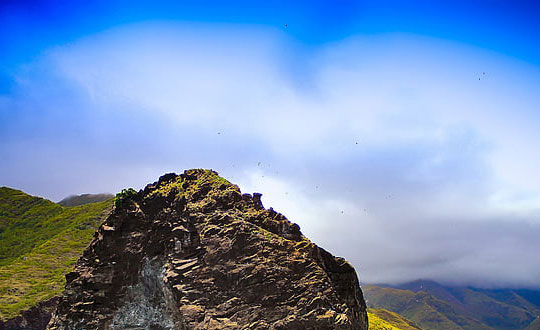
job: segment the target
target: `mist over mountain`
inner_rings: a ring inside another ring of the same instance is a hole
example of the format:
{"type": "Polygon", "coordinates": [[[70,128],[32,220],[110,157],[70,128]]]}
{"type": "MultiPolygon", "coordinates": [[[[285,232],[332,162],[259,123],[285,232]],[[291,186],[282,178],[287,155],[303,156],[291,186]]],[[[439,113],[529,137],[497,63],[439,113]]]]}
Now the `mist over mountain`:
{"type": "Polygon", "coordinates": [[[371,308],[384,308],[397,313],[415,322],[424,329],[458,329],[462,330],[489,329],[507,330],[534,329],[540,316],[540,290],[518,289],[485,289],[470,287],[442,285],[434,281],[418,280],[398,285],[368,285],[363,287],[368,304],[371,308]]]}
{"type": "Polygon", "coordinates": [[[58,204],[67,207],[71,207],[75,206],[82,205],[104,201],[113,197],[115,195],[104,193],[100,194],[87,194],[75,195],[71,195],[65,198],[58,202],[58,204]]]}
{"type": "MultiPolygon", "coordinates": [[[[213,168],[244,191],[259,191],[263,205],[282,211],[302,228],[302,233],[323,248],[347,259],[360,274],[363,284],[387,283],[397,296],[425,298],[423,310],[450,327],[492,326],[483,306],[477,314],[463,313],[465,296],[487,302],[503,316],[514,310],[513,326],[526,324],[534,313],[519,304],[523,299],[535,305],[535,291],[540,289],[540,171],[540,96],[540,3],[536,1],[473,1],[343,0],[252,1],[94,0],[90,1],[0,0],[0,185],[20,191],[0,190],[9,201],[0,206],[0,267],[11,267],[5,274],[36,268],[32,279],[19,278],[14,289],[1,289],[12,313],[27,308],[47,285],[58,292],[64,271],[71,266],[95,226],[109,195],[85,193],[119,192],[131,186],[138,191],[163,174],[183,168],[213,168]],[[425,294],[398,285],[428,278],[443,286],[425,294]],[[506,294],[517,297],[515,301],[505,301],[506,294]],[[57,233],[69,230],[65,240],[57,233]],[[32,263],[22,263],[30,254],[32,263]],[[48,260],[45,251],[57,259],[48,260]]],[[[373,312],[381,328],[422,326],[391,311],[373,312]]]]}

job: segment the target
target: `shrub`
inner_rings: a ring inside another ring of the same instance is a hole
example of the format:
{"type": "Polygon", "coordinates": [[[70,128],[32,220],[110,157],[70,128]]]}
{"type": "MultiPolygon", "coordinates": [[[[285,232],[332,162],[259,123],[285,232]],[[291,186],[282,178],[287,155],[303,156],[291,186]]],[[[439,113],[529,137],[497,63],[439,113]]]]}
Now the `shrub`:
{"type": "Polygon", "coordinates": [[[118,207],[124,204],[126,200],[137,194],[137,192],[136,190],[132,188],[127,188],[129,189],[122,189],[122,191],[121,192],[116,194],[114,203],[116,207],[118,207]]]}

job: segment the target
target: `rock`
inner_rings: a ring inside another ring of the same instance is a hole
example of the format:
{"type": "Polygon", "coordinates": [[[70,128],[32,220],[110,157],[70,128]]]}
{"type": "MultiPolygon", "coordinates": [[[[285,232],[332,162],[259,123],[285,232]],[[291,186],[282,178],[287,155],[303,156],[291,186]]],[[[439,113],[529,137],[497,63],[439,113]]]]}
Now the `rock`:
{"type": "Polygon", "coordinates": [[[96,233],[93,240],[77,263],[73,273],[68,274],[66,288],[47,329],[56,329],[258,329],[291,330],[320,329],[368,329],[366,307],[354,268],[346,261],[318,247],[303,236],[298,225],[292,223],[281,214],[263,207],[260,194],[241,194],[239,188],[209,170],[189,170],[180,175],[167,174],[118,205],[96,233]]]}
{"type": "Polygon", "coordinates": [[[53,298],[46,300],[27,310],[22,312],[20,316],[4,321],[5,322],[0,321],[0,330],[30,330],[45,329],[51,318],[51,314],[57,305],[58,297],[53,297],[53,298]]]}

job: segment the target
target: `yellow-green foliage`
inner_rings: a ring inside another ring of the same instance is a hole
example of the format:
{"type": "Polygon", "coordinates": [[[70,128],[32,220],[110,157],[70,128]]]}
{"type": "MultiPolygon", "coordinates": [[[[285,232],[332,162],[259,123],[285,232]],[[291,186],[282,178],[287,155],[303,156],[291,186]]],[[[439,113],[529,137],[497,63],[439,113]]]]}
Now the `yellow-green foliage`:
{"type": "Polygon", "coordinates": [[[211,188],[218,188],[223,185],[227,188],[232,189],[239,190],[238,186],[234,185],[227,180],[219,176],[218,173],[211,170],[198,169],[196,170],[191,170],[185,171],[188,175],[195,171],[203,173],[195,183],[195,184],[190,186],[187,192],[189,195],[195,191],[199,191],[201,187],[205,186],[209,186],[211,188]]]}
{"type": "Polygon", "coordinates": [[[62,292],[65,282],[65,274],[69,272],[80,255],[92,238],[93,234],[112,205],[112,199],[107,201],[79,206],[65,208],[49,201],[27,195],[22,192],[6,188],[0,188],[0,227],[2,231],[0,235],[0,250],[1,254],[0,265],[0,319],[7,319],[15,316],[22,311],[40,302],[48,299],[62,292]]]}
{"type": "Polygon", "coordinates": [[[371,330],[403,330],[400,328],[396,327],[390,323],[380,318],[375,314],[368,312],[369,328],[371,330]]]}
{"type": "Polygon", "coordinates": [[[173,191],[176,193],[183,192],[182,184],[183,182],[182,180],[179,176],[175,181],[161,186],[150,194],[150,196],[155,195],[160,195],[165,197],[167,196],[173,191]]]}
{"type": "Polygon", "coordinates": [[[234,185],[227,180],[221,177],[215,172],[211,170],[201,169],[192,169],[185,172],[186,175],[201,174],[198,179],[198,180],[188,186],[186,191],[182,186],[184,181],[179,175],[174,181],[159,185],[156,190],[151,193],[152,196],[158,194],[162,196],[168,196],[173,191],[180,196],[188,196],[199,190],[204,186],[214,189],[224,185],[226,189],[234,189],[239,190],[238,186],[234,185]]]}
{"type": "Polygon", "coordinates": [[[235,191],[239,193],[240,191],[239,187],[231,183],[227,180],[219,176],[217,172],[211,170],[201,169],[194,169],[185,171],[186,176],[192,175],[196,176],[196,180],[191,182],[187,185],[185,185],[185,179],[179,176],[174,180],[165,183],[161,183],[156,187],[157,189],[152,192],[150,196],[154,195],[158,195],[166,197],[171,197],[171,193],[174,194],[176,199],[185,198],[189,200],[194,194],[198,194],[204,191],[208,192],[208,198],[200,201],[191,203],[191,207],[196,208],[208,206],[207,203],[211,203],[214,197],[229,192],[235,191]]]}
{"type": "Polygon", "coordinates": [[[368,309],[369,329],[372,330],[420,330],[420,328],[414,325],[412,322],[397,314],[384,309],[368,309]]]}

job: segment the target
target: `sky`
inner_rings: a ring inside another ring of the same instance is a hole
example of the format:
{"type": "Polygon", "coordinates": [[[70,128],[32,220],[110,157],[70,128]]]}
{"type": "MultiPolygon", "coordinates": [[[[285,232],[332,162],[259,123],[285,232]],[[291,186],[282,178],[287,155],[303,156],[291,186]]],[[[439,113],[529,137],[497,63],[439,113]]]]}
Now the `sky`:
{"type": "Polygon", "coordinates": [[[71,194],[116,192],[126,187],[142,188],[163,174],[193,168],[212,168],[247,192],[262,192],[264,204],[288,216],[315,243],[353,262],[362,283],[396,283],[423,278],[456,285],[540,288],[540,155],[537,151],[540,128],[540,5],[528,1],[263,1],[34,1],[0,1],[0,184],[56,201],[71,194]]]}

